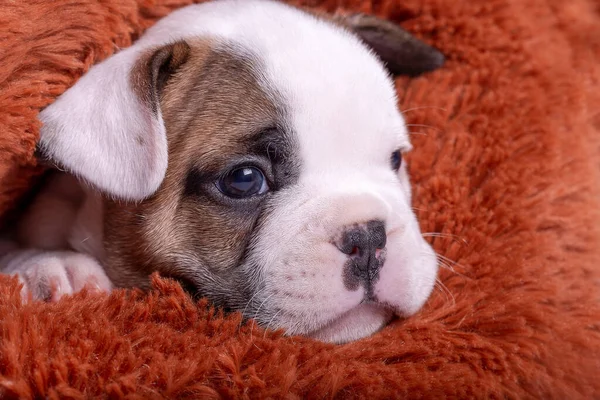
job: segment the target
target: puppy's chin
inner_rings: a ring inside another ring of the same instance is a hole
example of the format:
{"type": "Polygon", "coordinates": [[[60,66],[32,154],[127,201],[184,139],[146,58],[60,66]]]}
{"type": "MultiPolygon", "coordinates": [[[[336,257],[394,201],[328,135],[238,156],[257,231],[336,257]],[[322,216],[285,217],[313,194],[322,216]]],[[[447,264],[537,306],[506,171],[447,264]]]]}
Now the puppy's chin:
{"type": "Polygon", "coordinates": [[[362,303],[327,324],[321,328],[308,334],[307,336],[321,341],[342,344],[363,338],[369,336],[383,328],[393,317],[393,312],[379,305],[371,303],[362,303]]]}

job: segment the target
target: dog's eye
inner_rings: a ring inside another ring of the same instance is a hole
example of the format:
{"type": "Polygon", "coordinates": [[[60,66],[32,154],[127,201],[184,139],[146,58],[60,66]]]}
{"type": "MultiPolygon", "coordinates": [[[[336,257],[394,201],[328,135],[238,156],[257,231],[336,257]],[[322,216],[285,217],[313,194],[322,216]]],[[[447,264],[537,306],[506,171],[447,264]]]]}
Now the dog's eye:
{"type": "Polygon", "coordinates": [[[256,195],[264,194],[269,188],[265,177],[262,171],[255,167],[247,166],[249,167],[241,167],[233,170],[223,177],[217,182],[217,186],[220,191],[227,196],[234,198],[244,198],[256,195]]]}
{"type": "Polygon", "coordinates": [[[401,152],[399,150],[392,152],[391,159],[391,164],[392,168],[394,171],[398,171],[401,166],[402,162],[402,156],[401,152]]]}

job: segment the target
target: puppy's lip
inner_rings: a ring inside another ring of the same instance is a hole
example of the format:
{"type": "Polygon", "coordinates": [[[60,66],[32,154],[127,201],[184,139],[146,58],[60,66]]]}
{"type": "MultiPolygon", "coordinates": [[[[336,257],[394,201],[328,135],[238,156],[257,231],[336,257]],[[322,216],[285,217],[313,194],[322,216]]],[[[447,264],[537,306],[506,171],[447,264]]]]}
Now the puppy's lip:
{"type": "Polygon", "coordinates": [[[396,310],[387,304],[365,298],[359,303],[348,310],[343,312],[335,317],[324,322],[318,327],[304,334],[309,337],[319,338],[323,332],[336,325],[341,323],[353,313],[358,311],[361,307],[374,307],[376,311],[380,311],[387,315],[381,326],[378,330],[382,328],[394,318],[398,316],[396,310]]]}

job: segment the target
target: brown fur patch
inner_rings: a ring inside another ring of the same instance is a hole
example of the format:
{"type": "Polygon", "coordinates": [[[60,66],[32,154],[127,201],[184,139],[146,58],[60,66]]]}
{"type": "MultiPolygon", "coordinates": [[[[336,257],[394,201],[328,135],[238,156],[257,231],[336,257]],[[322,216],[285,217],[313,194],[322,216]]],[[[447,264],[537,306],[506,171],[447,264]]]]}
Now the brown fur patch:
{"type": "MultiPolygon", "coordinates": [[[[130,73],[130,83],[135,94],[143,101],[149,104],[155,114],[160,100],[159,95],[163,90],[167,80],[177,69],[187,61],[190,52],[190,48],[187,42],[181,41],[160,48],[144,52],[130,73]]],[[[142,146],[143,142],[143,138],[139,137],[138,141],[142,146]]]]}
{"type": "MultiPolygon", "coordinates": [[[[154,271],[184,279],[200,280],[209,274],[214,279],[231,280],[231,270],[243,255],[258,214],[259,209],[250,207],[241,212],[211,193],[212,180],[226,169],[231,159],[245,156],[251,143],[249,139],[264,129],[277,123],[278,110],[256,82],[251,60],[239,58],[227,49],[217,48],[208,40],[190,42],[191,50],[187,61],[167,83],[161,96],[161,109],[167,130],[169,147],[169,164],[165,180],[156,194],[139,204],[123,204],[108,200],[106,210],[106,224],[107,268],[110,278],[119,286],[147,286],[149,275],[154,271]],[[198,171],[209,180],[198,181],[198,195],[186,195],[186,184],[190,184],[188,177],[191,171],[198,171]]],[[[206,290],[211,291],[209,280],[206,290]]]]}

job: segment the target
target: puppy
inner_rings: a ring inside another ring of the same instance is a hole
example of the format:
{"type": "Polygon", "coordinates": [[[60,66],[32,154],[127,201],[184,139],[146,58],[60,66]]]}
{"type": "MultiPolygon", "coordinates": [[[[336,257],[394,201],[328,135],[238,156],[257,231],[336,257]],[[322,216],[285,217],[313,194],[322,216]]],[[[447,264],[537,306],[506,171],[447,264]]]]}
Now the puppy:
{"type": "Polygon", "coordinates": [[[19,223],[11,242],[3,242],[2,272],[17,275],[34,298],[53,299],[80,290],[86,283],[106,292],[115,287],[149,287],[149,276],[154,272],[180,280],[194,295],[208,297],[217,307],[240,312],[264,326],[334,342],[345,342],[373,334],[395,315],[410,316],[429,298],[437,272],[436,255],[423,239],[411,207],[410,185],[402,154],[412,149],[389,73],[415,75],[440,67],[444,56],[393,24],[367,15],[323,16],[272,1],[223,0],[184,7],[158,22],[133,45],[92,68],[76,84],[40,113],[42,153],[64,171],[51,175],[19,223]]]}

